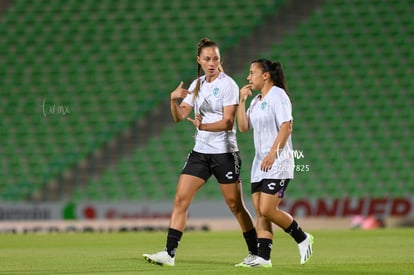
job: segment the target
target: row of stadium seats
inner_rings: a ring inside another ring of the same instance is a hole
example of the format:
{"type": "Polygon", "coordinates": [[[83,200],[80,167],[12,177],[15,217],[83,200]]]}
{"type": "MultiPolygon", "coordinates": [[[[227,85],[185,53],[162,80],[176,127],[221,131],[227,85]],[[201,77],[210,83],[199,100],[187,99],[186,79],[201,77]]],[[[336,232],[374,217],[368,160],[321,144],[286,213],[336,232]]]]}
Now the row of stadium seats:
{"type": "MultiPolygon", "coordinates": [[[[413,160],[413,154],[401,148],[410,148],[411,140],[413,98],[409,93],[414,84],[408,65],[413,64],[410,41],[414,36],[412,28],[401,32],[412,19],[409,5],[384,2],[347,1],[327,3],[296,30],[285,37],[281,43],[275,44],[268,54],[270,58],[282,61],[286,70],[294,109],[294,143],[297,150],[303,150],[305,158],[297,161],[296,178],[289,187],[288,198],[317,197],[406,196],[414,192],[413,186],[410,182],[414,175],[409,168],[413,160]],[[384,19],[395,18],[387,25],[392,27],[383,28],[381,18],[376,14],[382,14],[384,19]],[[358,25],[352,22],[360,17],[358,25]]],[[[191,146],[177,150],[177,144],[192,144],[191,129],[184,124],[164,130],[159,137],[154,137],[146,147],[137,149],[132,158],[123,161],[115,168],[107,171],[101,180],[91,182],[87,187],[97,200],[114,199],[118,200],[141,199],[163,200],[172,198],[177,178],[183,163],[185,152],[190,150],[191,146]]],[[[243,161],[242,178],[248,183],[251,160],[253,156],[251,134],[238,134],[243,161]]],[[[202,190],[198,196],[213,199],[222,197],[213,178],[202,190]]],[[[79,188],[75,195],[76,199],[88,199],[79,188]]],[[[240,74],[237,78],[238,83],[245,83],[245,75],[240,74]]],[[[245,183],[245,195],[249,193],[245,183]]]]}
{"type": "MultiPolygon", "coordinates": [[[[1,20],[0,40],[5,62],[0,64],[1,91],[2,95],[1,109],[6,135],[1,135],[2,169],[6,176],[0,187],[0,200],[24,200],[51,178],[56,177],[128,127],[128,123],[146,115],[180,79],[194,76],[194,69],[189,64],[195,54],[194,45],[202,32],[220,42],[225,57],[225,49],[236,43],[242,32],[262,22],[256,18],[266,14],[278,5],[271,1],[228,1],[224,4],[217,0],[209,2],[205,10],[195,2],[176,1],[169,3],[162,1],[80,1],[54,2],[47,6],[40,2],[15,2],[1,20]],[[68,106],[70,114],[43,114],[44,100],[47,106],[68,106]],[[207,20],[218,5],[221,9],[220,20],[207,20]],[[179,18],[174,17],[183,6],[189,9],[187,17],[179,18]],[[239,23],[244,17],[253,19],[241,27],[239,23]],[[202,25],[195,17],[212,23],[202,25]],[[139,15],[138,10],[146,10],[145,16],[139,15]],[[171,11],[159,14],[158,9],[171,11]]],[[[298,168],[310,171],[296,171],[296,178],[289,187],[288,198],[331,196],[407,196],[414,192],[410,179],[414,177],[411,168],[414,158],[410,150],[413,125],[412,69],[414,62],[411,47],[414,35],[412,14],[413,5],[403,1],[352,1],[327,2],[306,21],[263,55],[283,62],[294,107],[294,147],[304,152],[305,158],[297,160],[298,168]]],[[[133,155],[106,171],[103,176],[78,187],[73,194],[73,200],[163,200],[172,198],[180,170],[193,143],[191,125],[184,122],[165,130],[143,147],[137,148],[133,155]]],[[[253,154],[251,134],[238,134],[243,161],[242,177],[245,183],[245,194],[248,195],[249,170],[253,154]]],[[[222,196],[213,178],[200,192],[199,198],[217,199],[222,196]]],[[[234,76],[238,83],[245,83],[245,68],[240,68],[244,73],[234,76]]]]}
{"type": "Polygon", "coordinates": [[[204,36],[214,38],[224,49],[236,44],[242,35],[248,35],[252,28],[261,22],[257,20],[273,10],[284,1],[258,0],[253,2],[233,0],[226,1],[212,0],[207,2],[169,1],[160,0],[146,1],[90,1],[72,0],[68,1],[14,1],[0,19],[0,50],[2,54],[0,65],[0,90],[4,129],[8,129],[7,135],[0,135],[1,152],[6,160],[2,169],[7,176],[4,184],[0,185],[0,199],[23,200],[47,183],[87,157],[128,127],[130,123],[144,117],[165,98],[165,92],[176,86],[179,81],[195,74],[196,66],[194,60],[198,40],[204,36]]]}

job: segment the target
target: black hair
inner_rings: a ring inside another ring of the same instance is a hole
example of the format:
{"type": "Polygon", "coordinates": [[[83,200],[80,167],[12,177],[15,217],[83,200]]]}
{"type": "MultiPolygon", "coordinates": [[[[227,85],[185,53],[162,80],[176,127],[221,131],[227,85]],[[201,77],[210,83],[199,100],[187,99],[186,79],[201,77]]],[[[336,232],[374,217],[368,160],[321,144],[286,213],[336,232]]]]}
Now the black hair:
{"type": "Polygon", "coordinates": [[[287,94],[287,86],[286,82],[282,65],[280,62],[273,62],[267,59],[257,59],[251,62],[252,63],[256,63],[260,65],[263,71],[263,73],[268,72],[274,85],[285,90],[287,94]]]}

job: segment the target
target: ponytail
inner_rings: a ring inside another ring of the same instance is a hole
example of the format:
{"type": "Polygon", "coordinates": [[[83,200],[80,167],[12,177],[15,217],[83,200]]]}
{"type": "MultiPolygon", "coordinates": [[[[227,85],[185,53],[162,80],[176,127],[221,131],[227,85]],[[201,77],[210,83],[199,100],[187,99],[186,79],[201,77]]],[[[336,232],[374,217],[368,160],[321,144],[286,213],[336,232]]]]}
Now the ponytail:
{"type": "Polygon", "coordinates": [[[198,96],[199,91],[200,89],[201,83],[200,79],[201,69],[201,65],[199,64],[197,64],[197,79],[196,86],[193,92],[194,94],[193,98],[193,102],[195,102],[198,96]]]}
{"type": "Polygon", "coordinates": [[[274,85],[287,91],[287,87],[283,69],[282,66],[282,64],[278,62],[273,62],[271,65],[271,77],[274,84],[274,85]]]}

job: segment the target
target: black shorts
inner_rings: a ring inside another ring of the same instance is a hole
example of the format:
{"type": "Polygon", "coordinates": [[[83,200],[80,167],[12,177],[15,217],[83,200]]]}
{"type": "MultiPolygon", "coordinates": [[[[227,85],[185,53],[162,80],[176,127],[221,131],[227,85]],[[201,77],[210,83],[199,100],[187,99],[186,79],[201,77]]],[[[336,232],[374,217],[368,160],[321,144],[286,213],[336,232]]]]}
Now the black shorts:
{"type": "Polygon", "coordinates": [[[219,183],[234,183],[240,181],[240,176],[241,160],[239,152],[216,154],[206,154],[193,151],[189,154],[186,163],[182,171],[182,174],[186,174],[198,177],[204,179],[206,182],[213,174],[219,183]]]}
{"type": "Polygon", "coordinates": [[[263,179],[263,180],[259,182],[255,182],[251,184],[251,192],[252,194],[256,192],[261,192],[273,195],[277,193],[279,198],[283,198],[285,192],[288,186],[290,179],[263,179]]]}

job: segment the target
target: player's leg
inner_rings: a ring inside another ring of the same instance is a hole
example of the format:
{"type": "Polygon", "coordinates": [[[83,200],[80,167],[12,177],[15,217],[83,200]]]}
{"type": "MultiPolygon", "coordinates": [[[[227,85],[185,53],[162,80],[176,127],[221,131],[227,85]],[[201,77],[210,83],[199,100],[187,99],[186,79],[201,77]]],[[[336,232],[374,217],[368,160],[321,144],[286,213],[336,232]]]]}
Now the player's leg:
{"type": "Polygon", "coordinates": [[[240,225],[242,231],[247,232],[254,229],[253,219],[245,205],[242,195],[242,185],[240,181],[235,183],[230,183],[220,184],[220,189],[224,198],[224,199],[230,210],[236,218],[240,225]]]}
{"type": "Polygon", "coordinates": [[[176,249],[177,248],[184,230],[187,223],[188,209],[196,193],[211,175],[206,155],[192,151],[189,155],[185,166],[180,176],[176,191],[174,202],[167,239],[166,248],[167,253],[174,258],[176,249]]]}
{"type": "Polygon", "coordinates": [[[298,245],[299,250],[300,254],[300,263],[303,264],[307,262],[310,258],[312,254],[313,236],[308,233],[303,232],[302,228],[298,224],[289,213],[278,208],[282,201],[283,197],[283,193],[287,186],[286,184],[285,187],[280,189],[276,194],[270,194],[264,193],[261,195],[260,206],[260,211],[266,218],[280,227],[294,239],[298,245]]]}
{"type": "Polygon", "coordinates": [[[175,262],[175,253],[181,239],[184,230],[187,223],[188,209],[195,194],[206,181],[202,179],[191,175],[182,174],[179,179],[170,221],[170,225],[168,230],[166,244],[164,251],[159,252],[152,254],[143,254],[144,257],[148,262],[160,265],[174,266],[175,262]]]}
{"type": "Polygon", "coordinates": [[[220,189],[227,205],[238,221],[243,232],[247,232],[254,229],[253,220],[249,212],[244,203],[243,198],[242,182],[241,182],[240,178],[241,158],[238,152],[230,153],[212,155],[208,161],[214,175],[220,184],[220,189]]]}
{"type": "Polygon", "coordinates": [[[230,210],[233,214],[237,220],[243,233],[244,238],[248,249],[248,256],[243,259],[243,261],[234,266],[243,266],[247,263],[253,260],[257,254],[257,235],[251,215],[244,203],[242,195],[242,186],[240,182],[236,183],[224,183],[220,184],[220,188],[223,195],[224,199],[230,210]]]}
{"type": "Polygon", "coordinates": [[[192,200],[196,193],[211,175],[204,155],[193,151],[188,158],[185,166],[179,179],[176,191],[173,208],[170,220],[170,225],[168,231],[165,250],[154,254],[144,254],[143,256],[148,262],[163,265],[173,266],[175,263],[175,253],[180,241],[187,222],[188,209],[192,200]]]}
{"type": "Polygon", "coordinates": [[[250,259],[252,255],[257,254],[257,236],[252,217],[244,203],[243,194],[242,183],[240,179],[241,159],[238,151],[231,153],[212,155],[209,160],[209,164],[212,171],[217,180],[220,184],[220,189],[224,198],[224,199],[230,210],[236,218],[243,233],[244,238],[248,248],[248,255],[245,260],[250,259]]]}
{"type": "MultiPolygon", "coordinates": [[[[258,242],[258,248],[257,255],[250,257],[246,257],[245,260],[237,265],[235,266],[246,267],[260,267],[269,268],[273,266],[270,259],[270,255],[272,243],[272,239],[273,235],[271,222],[267,220],[264,216],[262,216],[259,210],[260,192],[254,192],[252,195],[253,204],[255,208],[256,214],[256,226],[258,242]]],[[[252,187],[252,191],[254,190],[252,187]]]]}
{"type": "Polygon", "coordinates": [[[274,223],[283,229],[287,229],[291,224],[293,220],[292,216],[288,213],[278,208],[279,204],[281,203],[282,199],[277,196],[277,194],[271,194],[261,193],[261,198],[259,208],[259,210],[262,216],[274,223]]]}
{"type": "Polygon", "coordinates": [[[268,219],[261,214],[260,209],[261,188],[262,184],[261,182],[257,183],[252,183],[252,199],[256,214],[256,226],[258,241],[258,251],[257,256],[249,262],[245,263],[242,267],[272,267],[270,257],[272,246],[273,233],[272,224],[268,219]]]}
{"type": "Polygon", "coordinates": [[[205,182],[205,180],[201,178],[191,175],[185,174],[180,175],[180,176],[176,191],[173,209],[171,215],[170,223],[169,227],[183,232],[187,223],[188,209],[196,193],[202,186],[205,182]]]}

